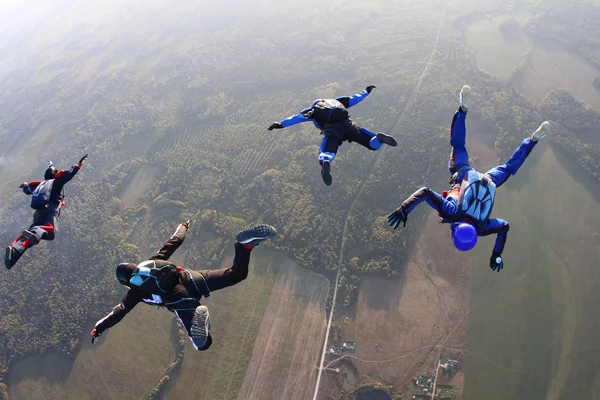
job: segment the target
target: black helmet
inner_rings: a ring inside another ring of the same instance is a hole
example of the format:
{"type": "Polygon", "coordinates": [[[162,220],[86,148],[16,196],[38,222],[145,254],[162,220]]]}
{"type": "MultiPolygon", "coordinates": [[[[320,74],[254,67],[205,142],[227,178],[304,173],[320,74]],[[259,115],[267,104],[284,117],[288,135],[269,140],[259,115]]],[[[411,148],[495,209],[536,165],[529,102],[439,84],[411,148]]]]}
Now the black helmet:
{"type": "Polygon", "coordinates": [[[57,170],[54,166],[50,165],[46,170],[44,175],[44,179],[47,180],[54,179],[58,171],[57,170]]]}
{"type": "Polygon", "coordinates": [[[129,286],[129,281],[136,265],[137,264],[126,263],[122,263],[117,266],[116,271],[116,276],[119,282],[125,286],[129,286]]]}

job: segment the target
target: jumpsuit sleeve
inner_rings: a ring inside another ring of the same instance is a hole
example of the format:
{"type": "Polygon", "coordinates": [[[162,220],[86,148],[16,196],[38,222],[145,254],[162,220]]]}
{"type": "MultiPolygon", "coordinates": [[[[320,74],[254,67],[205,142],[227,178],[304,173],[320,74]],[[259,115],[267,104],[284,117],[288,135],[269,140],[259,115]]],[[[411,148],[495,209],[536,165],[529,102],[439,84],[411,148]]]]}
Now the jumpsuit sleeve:
{"type": "Polygon", "coordinates": [[[32,195],[35,190],[37,187],[41,182],[42,181],[32,181],[30,182],[22,188],[23,192],[27,195],[32,195]]]}
{"type": "Polygon", "coordinates": [[[128,313],[143,299],[144,295],[138,291],[129,289],[124,295],[120,303],[114,307],[110,313],[95,324],[96,331],[100,334],[120,322],[125,316],[128,313]]]}
{"type": "Polygon", "coordinates": [[[305,117],[304,114],[308,113],[311,109],[312,108],[308,108],[303,110],[299,113],[283,120],[281,122],[282,127],[284,128],[292,126],[301,123],[309,121],[313,121],[311,120],[313,119],[305,117]]]}
{"type": "Polygon", "coordinates": [[[343,96],[336,99],[337,100],[343,104],[346,108],[349,108],[359,103],[363,100],[368,96],[368,92],[365,90],[363,90],[359,92],[352,96],[343,96]]]}
{"type": "Polygon", "coordinates": [[[187,231],[187,226],[183,224],[179,224],[174,234],[164,243],[162,247],[154,256],[150,257],[150,260],[168,260],[173,254],[181,245],[184,241],[187,231]]]}
{"type": "Polygon", "coordinates": [[[421,203],[425,201],[434,209],[439,213],[440,217],[449,217],[455,214],[457,210],[457,202],[454,197],[444,198],[438,193],[427,187],[422,187],[415,192],[406,200],[402,203],[401,208],[406,211],[407,215],[411,212],[421,203]]]}
{"type": "Polygon", "coordinates": [[[493,234],[497,234],[497,236],[493,250],[494,253],[501,254],[503,252],[507,238],[507,234],[509,230],[510,226],[508,222],[502,219],[496,218],[492,218],[494,219],[489,219],[484,230],[481,234],[481,236],[485,236],[493,234]]]}
{"type": "Polygon", "coordinates": [[[62,170],[57,173],[55,178],[55,182],[62,186],[63,185],[70,181],[77,173],[80,169],[82,165],[78,163],[70,168],[68,171],[62,170]]]}

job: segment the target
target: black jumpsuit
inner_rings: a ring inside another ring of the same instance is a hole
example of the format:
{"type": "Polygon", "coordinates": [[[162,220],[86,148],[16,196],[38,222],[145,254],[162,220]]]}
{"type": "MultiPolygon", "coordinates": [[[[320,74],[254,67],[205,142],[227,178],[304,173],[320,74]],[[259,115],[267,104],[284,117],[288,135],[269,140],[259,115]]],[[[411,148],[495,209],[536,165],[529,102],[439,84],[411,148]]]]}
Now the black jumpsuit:
{"type": "MultiPolygon", "coordinates": [[[[163,306],[174,313],[185,328],[196,349],[201,350],[206,350],[212,342],[210,335],[206,344],[203,348],[198,348],[191,335],[192,323],[196,307],[200,305],[200,298],[209,296],[210,292],[234,285],[247,278],[251,249],[244,248],[240,243],[235,243],[235,255],[232,267],[214,270],[195,271],[177,267],[175,271],[177,275],[175,285],[165,294],[151,293],[136,287],[130,288],[124,295],[120,304],[114,307],[111,313],[97,322],[95,326],[96,332],[100,334],[117,323],[140,302],[148,304],[163,306]]],[[[154,260],[156,268],[173,265],[167,261],[183,242],[188,228],[181,223],[175,233],[150,260],[154,260]]]]}

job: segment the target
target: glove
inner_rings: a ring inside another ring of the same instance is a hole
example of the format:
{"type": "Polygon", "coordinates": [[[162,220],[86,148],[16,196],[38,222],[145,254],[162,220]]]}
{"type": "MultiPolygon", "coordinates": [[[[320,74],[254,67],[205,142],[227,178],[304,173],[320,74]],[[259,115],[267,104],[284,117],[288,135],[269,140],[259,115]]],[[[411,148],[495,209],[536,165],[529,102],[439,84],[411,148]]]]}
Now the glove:
{"type": "Polygon", "coordinates": [[[406,210],[404,210],[402,206],[401,206],[388,216],[388,225],[394,229],[396,229],[402,221],[404,227],[406,226],[407,218],[408,214],[407,214],[406,210]]]}
{"type": "Polygon", "coordinates": [[[96,344],[96,341],[99,336],[101,336],[101,333],[97,332],[96,328],[95,328],[91,331],[90,335],[92,336],[92,344],[96,344]]]}
{"type": "Polygon", "coordinates": [[[81,163],[86,160],[88,158],[88,154],[84,155],[79,161],[79,164],[83,164],[81,163]]]}
{"type": "Polygon", "coordinates": [[[370,85],[366,87],[367,94],[368,93],[370,94],[373,89],[377,87],[374,85],[370,85]]]}
{"type": "Polygon", "coordinates": [[[493,253],[490,260],[490,268],[495,271],[500,272],[503,268],[503,261],[501,255],[501,253],[495,252],[493,252],[493,253]]]}
{"type": "Polygon", "coordinates": [[[270,131],[274,129],[282,129],[283,127],[280,122],[275,122],[269,126],[268,129],[270,131]]]}
{"type": "Polygon", "coordinates": [[[26,186],[28,186],[28,183],[26,182],[22,182],[24,183],[20,184],[19,188],[21,188],[21,189],[25,187],[26,186]]]}

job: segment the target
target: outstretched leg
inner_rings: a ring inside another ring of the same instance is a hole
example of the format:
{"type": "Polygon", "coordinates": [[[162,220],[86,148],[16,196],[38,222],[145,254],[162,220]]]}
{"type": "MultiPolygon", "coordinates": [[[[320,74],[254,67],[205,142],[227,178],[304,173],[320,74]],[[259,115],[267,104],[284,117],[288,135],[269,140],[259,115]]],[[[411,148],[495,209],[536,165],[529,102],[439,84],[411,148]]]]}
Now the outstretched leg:
{"type": "Polygon", "coordinates": [[[172,310],[188,333],[188,336],[192,342],[193,346],[198,350],[206,350],[212,345],[212,338],[209,331],[211,327],[210,322],[210,317],[207,306],[201,305],[194,310],[172,310]]]}
{"type": "Polygon", "coordinates": [[[487,174],[492,180],[497,187],[499,187],[508,180],[511,175],[515,175],[537,143],[537,141],[545,136],[550,131],[550,124],[546,121],[528,138],[524,139],[521,144],[504,164],[497,166],[489,170],[487,174]]]}
{"type": "Polygon", "coordinates": [[[232,286],[246,279],[248,275],[248,270],[251,250],[263,241],[272,238],[276,233],[276,229],[268,225],[261,225],[239,232],[236,237],[235,254],[232,267],[214,270],[200,271],[210,292],[232,286]]]}
{"type": "Polygon", "coordinates": [[[321,144],[319,158],[319,162],[321,165],[321,173],[324,183],[329,187],[332,183],[332,177],[330,172],[331,164],[336,154],[339,147],[342,143],[338,138],[328,134],[325,134],[321,144]]]}
{"type": "Polygon", "coordinates": [[[330,164],[334,160],[338,149],[341,144],[340,140],[332,136],[326,134],[321,143],[319,155],[319,163],[322,163],[327,160],[330,164]]]}
{"type": "Polygon", "coordinates": [[[381,132],[376,134],[366,128],[360,127],[353,123],[352,122],[348,129],[348,133],[347,137],[349,142],[353,142],[354,141],[371,150],[377,150],[381,148],[382,144],[386,144],[390,146],[395,147],[397,144],[396,140],[391,136],[381,132]]]}
{"type": "MultiPolygon", "coordinates": [[[[460,106],[454,115],[451,126],[451,133],[450,142],[452,149],[449,160],[448,167],[450,175],[453,176],[457,171],[466,172],[466,169],[470,167],[468,153],[466,147],[466,128],[467,104],[470,98],[470,87],[464,85],[460,94],[460,106]]],[[[462,177],[457,177],[457,181],[460,181],[462,177]]]]}
{"type": "Polygon", "coordinates": [[[5,265],[7,269],[11,269],[28,249],[40,243],[40,240],[45,240],[52,241],[55,237],[55,232],[56,218],[53,210],[50,211],[44,212],[36,211],[32,225],[30,226],[28,230],[24,230],[5,250],[5,265]]]}
{"type": "MultiPolygon", "coordinates": [[[[208,289],[207,297],[213,291],[222,289],[226,287],[232,286],[242,281],[247,278],[251,250],[263,241],[272,238],[276,233],[276,229],[268,225],[261,225],[239,232],[236,236],[235,251],[235,255],[232,267],[215,270],[207,270],[198,272],[202,275],[202,283],[197,283],[204,286],[208,289]]],[[[186,330],[196,349],[201,350],[205,350],[209,348],[212,343],[212,338],[210,334],[210,318],[208,308],[203,305],[199,305],[193,310],[188,309],[180,310],[173,310],[186,330]]],[[[183,292],[180,297],[189,297],[188,292],[183,292]]],[[[184,286],[180,285],[181,290],[186,291],[184,286]]]]}

